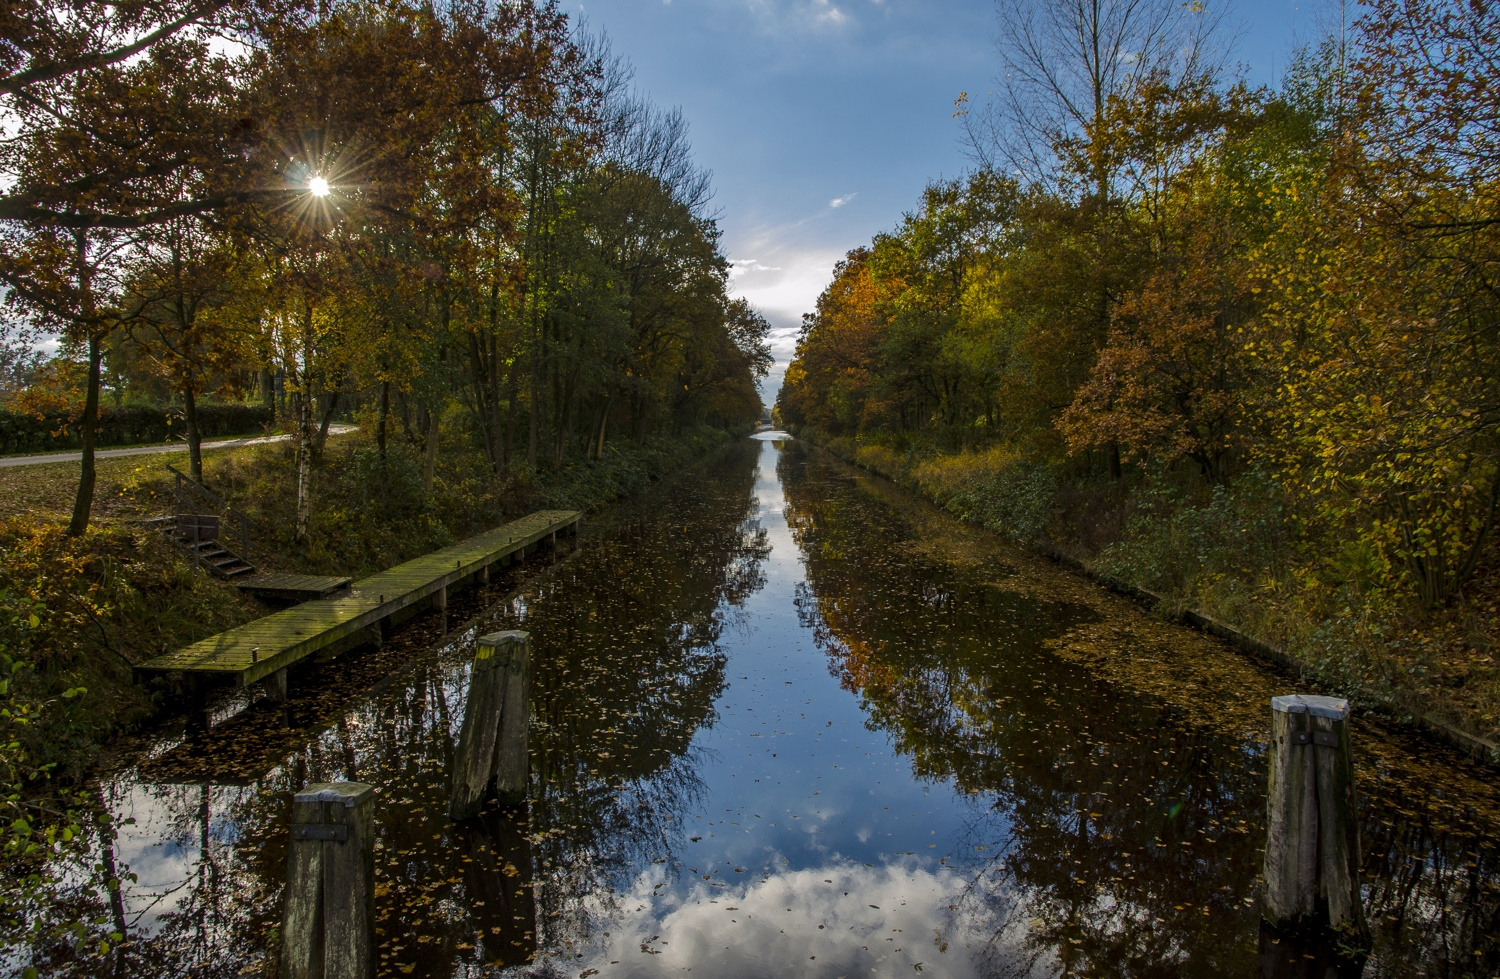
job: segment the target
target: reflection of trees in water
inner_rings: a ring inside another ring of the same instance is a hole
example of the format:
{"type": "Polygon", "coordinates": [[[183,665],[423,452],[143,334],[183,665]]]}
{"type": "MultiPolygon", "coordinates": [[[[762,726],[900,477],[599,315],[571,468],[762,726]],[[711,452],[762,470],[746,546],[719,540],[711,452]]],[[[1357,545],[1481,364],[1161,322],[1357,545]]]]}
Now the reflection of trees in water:
{"type": "MultiPolygon", "coordinates": [[[[975,808],[955,863],[967,869],[967,885],[953,908],[968,931],[990,933],[992,966],[1006,974],[1059,970],[1141,976],[1243,974],[1254,959],[1258,928],[1252,896],[1264,833],[1264,762],[1259,745],[1226,737],[1210,726],[1213,704],[1195,713],[1108,687],[1045,649],[1073,623],[1098,613],[1008,592],[995,568],[961,568],[934,561],[901,544],[911,538],[897,513],[858,491],[843,471],[806,452],[788,451],[780,469],[794,535],[807,559],[808,585],[798,592],[799,612],[845,687],[861,697],[872,728],[887,731],[920,778],[948,781],[974,798],[975,808]]],[[[1381,943],[1366,975],[1404,975],[1420,962],[1447,972],[1485,964],[1473,974],[1495,975],[1497,921],[1494,814],[1463,826],[1433,827],[1427,812],[1454,809],[1450,800],[1434,806],[1386,778],[1380,798],[1365,798],[1362,818],[1370,911],[1381,943]]]]}
{"type": "Polygon", "coordinates": [[[532,811],[539,865],[545,869],[537,894],[546,944],[571,949],[586,939],[590,918],[613,910],[614,895],[653,862],[671,866],[682,814],[699,806],[703,790],[688,751],[695,731],[714,722],[714,703],[723,689],[725,660],[716,647],[727,619],[765,580],[762,566],[770,548],[763,530],[745,521],[752,502],[753,456],[740,452],[715,477],[680,489],[668,506],[641,506],[624,526],[591,540],[584,555],[554,576],[511,622],[532,631],[538,667],[532,695],[539,714],[532,736],[536,774],[532,811]]]}
{"type": "MultiPolygon", "coordinates": [[[[155,905],[143,909],[139,888],[126,886],[128,943],[105,962],[77,959],[63,946],[37,950],[43,974],[234,977],[260,954],[279,923],[290,794],[309,782],[347,778],[376,784],[376,883],[383,975],[448,976],[486,963],[521,964],[541,945],[553,952],[586,941],[590,917],[610,910],[613,892],[655,861],[672,867],[681,814],[697,806],[703,791],[688,747],[696,731],[714,720],[713,704],[724,685],[724,659],[715,646],[733,610],[763,584],[767,535],[748,521],[756,455],[742,450],[723,459],[714,471],[642,503],[515,601],[492,611],[475,632],[517,626],[531,630],[534,644],[532,801],[528,815],[493,810],[460,827],[447,819],[448,772],[463,703],[473,636],[450,655],[419,662],[312,737],[264,777],[250,786],[140,785],[127,773],[106,784],[105,810],[125,811],[133,788],[144,827],[161,846],[124,858],[168,868],[158,855],[180,852],[182,866],[155,905]],[[149,917],[149,930],[129,918],[149,917]]],[[[61,869],[85,877],[108,852],[97,840],[81,864],[61,869]]],[[[108,920],[112,908],[97,902],[74,910],[108,920]]]]}
{"type": "Polygon", "coordinates": [[[1449,975],[1500,976],[1500,811],[1496,808],[1493,783],[1480,792],[1466,791],[1435,770],[1429,780],[1401,779],[1400,791],[1361,799],[1361,842],[1366,880],[1366,910],[1377,937],[1377,948],[1365,976],[1409,976],[1410,963],[1432,963],[1431,975],[1443,963],[1453,963],[1449,975]]]}

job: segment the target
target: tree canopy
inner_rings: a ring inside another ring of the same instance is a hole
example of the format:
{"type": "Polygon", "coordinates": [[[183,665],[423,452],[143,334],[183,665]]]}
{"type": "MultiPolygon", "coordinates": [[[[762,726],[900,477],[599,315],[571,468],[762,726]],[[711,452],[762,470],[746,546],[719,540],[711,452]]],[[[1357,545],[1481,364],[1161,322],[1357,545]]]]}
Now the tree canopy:
{"type": "Polygon", "coordinates": [[[991,107],[959,106],[982,166],[964,179],[934,184],[896,230],[850,252],[806,322],[777,407],[784,422],[837,437],[953,452],[994,446],[1081,479],[1094,470],[1119,478],[1131,469],[1190,471],[1207,486],[1228,486],[1252,470],[1270,476],[1307,531],[1365,542],[1429,605],[1449,600],[1471,576],[1492,530],[1500,487],[1496,343],[1500,312],[1494,51],[1500,50],[1500,13],[1494,5],[1440,0],[1372,0],[1347,35],[1302,52],[1279,89],[1252,89],[1225,76],[1211,58],[1213,26],[1199,5],[1104,2],[1039,5],[1006,1],[1005,87],[991,107]],[[1127,67],[1097,59],[1094,36],[1143,53],[1127,67]]]}
{"type": "Polygon", "coordinates": [[[357,404],[372,409],[382,452],[392,425],[433,448],[443,425],[466,432],[498,478],[604,451],[610,435],[639,439],[686,424],[742,424],[761,414],[755,382],[767,368],[766,321],[729,294],[708,176],[693,160],[682,114],[658,109],[632,88],[629,68],[601,38],[582,33],[553,2],[416,4],[402,0],[211,0],[125,4],[11,4],[0,50],[0,104],[14,123],[0,148],[0,280],[13,321],[62,337],[64,359],[78,365],[77,420],[86,449],[72,532],[88,525],[93,488],[92,439],[102,399],[164,395],[181,404],[198,475],[196,403],[204,398],[260,398],[294,421],[305,475],[335,414],[357,404]]]}

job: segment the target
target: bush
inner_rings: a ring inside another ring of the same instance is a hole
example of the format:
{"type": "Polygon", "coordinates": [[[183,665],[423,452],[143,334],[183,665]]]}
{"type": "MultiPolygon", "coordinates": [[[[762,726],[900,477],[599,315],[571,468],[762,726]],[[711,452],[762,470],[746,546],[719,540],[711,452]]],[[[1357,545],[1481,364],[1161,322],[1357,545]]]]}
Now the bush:
{"type": "Polygon", "coordinates": [[[997,448],[986,452],[939,458],[915,468],[914,473],[923,491],[937,499],[951,512],[963,519],[977,522],[1021,544],[1033,544],[1044,540],[1058,508],[1059,479],[1050,463],[1029,463],[1007,449],[997,448]]]}
{"type": "Polygon", "coordinates": [[[1260,587],[1283,577],[1293,530],[1276,484],[1260,472],[1250,472],[1231,485],[1215,485],[1198,499],[1191,499],[1171,474],[1160,470],[1150,474],[1134,496],[1135,513],[1126,525],[1122,539],[1106,548],[1097,561],[1099,571],[1140,584],[1184,608],[1213,591],[1217,610],[1224,614],[1233,602],[1227,593],[1238,592],[1247,597],[1260,587]]]}
{"type": "MultiPolygon", "coordinates": [[[[78,421],[80,411],[34,414],[0,410],[0,454],[60,451],[82,448],[82,434],[78,421]]],[[[117,409],[101,408],[96,443],[100,447],[165,442],[185,435],[185,423],[179,410],[167,408],[126,407],[117,409]]],[[[205,438],[259,434],[274,422],[273,410],[262,406],[242,404],[207,404],[197,407],[200,435],[205,438]]]]}

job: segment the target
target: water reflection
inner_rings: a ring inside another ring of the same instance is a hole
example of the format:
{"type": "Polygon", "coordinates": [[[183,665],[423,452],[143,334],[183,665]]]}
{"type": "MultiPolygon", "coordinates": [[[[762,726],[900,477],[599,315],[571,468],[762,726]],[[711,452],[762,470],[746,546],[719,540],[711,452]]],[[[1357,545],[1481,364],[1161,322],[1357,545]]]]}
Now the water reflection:
{"type": "MultiPolygon", "coordinates": [[[[1330,961],[1261,933],[1252,900],[1263,832],[1265,702],[1287,686],[1204,638],[1169,625],[798,445],[761,440],[598,520],[580,550],[516,593],[454,595],[449,622],[417,621],[383,649],[317,668],[297,681],[285,712],[258,707],[216,732],[142,743],[135,762],[99,786],[115,837],[96,827],[89,855],[56,871],[74,882],[126,868],[135,878],[87,912],[128,939],[101,960],[57,945],[32,950],[44,973],[222,977],[274,973],[290,793],[308,782],[352,777],[377,785],[377,906],[382,976],[651,975],[688,970],[734,976],[952,975],[1325,976],[1330,961]],[[535,641],[532,804],[456,826],[446,818],[447,783],[475,634],[524,626],[535,641]]],[[[1360,747],[1368,899],[1378,944],[1364,975],[1493,975],[1497,970],[1496,792],[1479,777],[1432,778],[1431,749],[1362,719],[1360,747]]]]}
{"type": "MultiPolygon", "coordinates": [[[[1025,972],[1043,964],[1065,974],[1244,975],[1255,960],[1262,976],[1353,975],[1360,967],[1332,953],[1261,933],[1252,900],[1264,833],[1264,764],[1262,738],[1247,710],[1261,711],[1278,684],[1269,676],[1247,677],[1229,662],[1216,698],[1161,696],[1162,674],[1194,655],[1211,662],[1226,655],[1199,637],[1175,636],[1175,654],[1105,671],[1088,651],[1090,625],[1112,632],[1105,658],[1137,659],[1140,637],[1110,629],[1104,617],[1036,598],[1036,584],[990,554],[944,563],[890,542],[922,536],[848,471],[803,453],[788,453],[781,469],[809,574],[800,610],[841,679],[912,761],[915,773],[994,800],[971,824],[960,908],[996,934],[996,972],[1025,972]],[[1063,626],[1085,662],[1059,661],[1055,636],[1063,626]],[[1006,935],[1024,921],[1028,961],[1016,964],[1006,935]]],[[[1492,975],[1497,956],[1494,790],[1460,770],[1445,789],[1420,760],[1433,749],[1397,739],[1363,744],[1363,819],[1370,916],[1384,919],[1366,975],[1492,975]],[[1448,880],[1421,881],[1421,869],[1435,857],[1446,866],[1448,880]],[[1427,823],[1445,823],[1441,841],[1427,823]]],[[[1434,766],[1459,765],[1442,752],[1434,766]]]]}

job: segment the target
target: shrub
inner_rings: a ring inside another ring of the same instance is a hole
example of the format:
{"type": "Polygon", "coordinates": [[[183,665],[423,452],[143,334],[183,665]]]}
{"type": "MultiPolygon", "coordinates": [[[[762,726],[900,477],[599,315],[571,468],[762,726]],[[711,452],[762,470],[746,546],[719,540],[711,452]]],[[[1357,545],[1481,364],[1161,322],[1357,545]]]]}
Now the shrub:
{"type": "MultiPolygon", "coordinates": [[[[36,414],[0,410],[0,454],[60,451],[82,447],[82,435],[78,420],[82,410],[52,411],[36,414]]],[[[100,447],[163,442],[184,436],[185,426],[181,411],[168,408],[126,407],[117,409],[101,408],[96,443],[100,447]]],[[[205,404],[198,407],[199,434],[206,438],[260,434],[275,421],[272,410],[262,406],[242,404],[205,404]]]]}
{"type": "Polygon", "coordinates": [[[974,521],[1021,544],[1032,544],[1048,539],[1048,530],[1058,510],[1057,500],[1060,482],[1051,464],[1029,462],[1002,447],[984,452],[948,457],[956,461],[952,468],[931,463],[917,469],[924,490],[940,500],[947,509],[962,519],[974,521]],[[946,500],[941,498],[940,488],[952,489],[946,500]]]}
{"type": "Polygon", "coordinates": [[[1230,485],[1215,485],[1195,500],[1171,472],[1159,469],[1150,473],[1134,495],[1134,514],[1126,524],[1123,538],[1102,551],[1096,564],[1101,571],[1158,592],[1181,607],[1211,592],[1250,592],[1281,577],[1288,561],[1293,529],[1277,485],[1264,474],[1254,470],[1230,485]]]}

